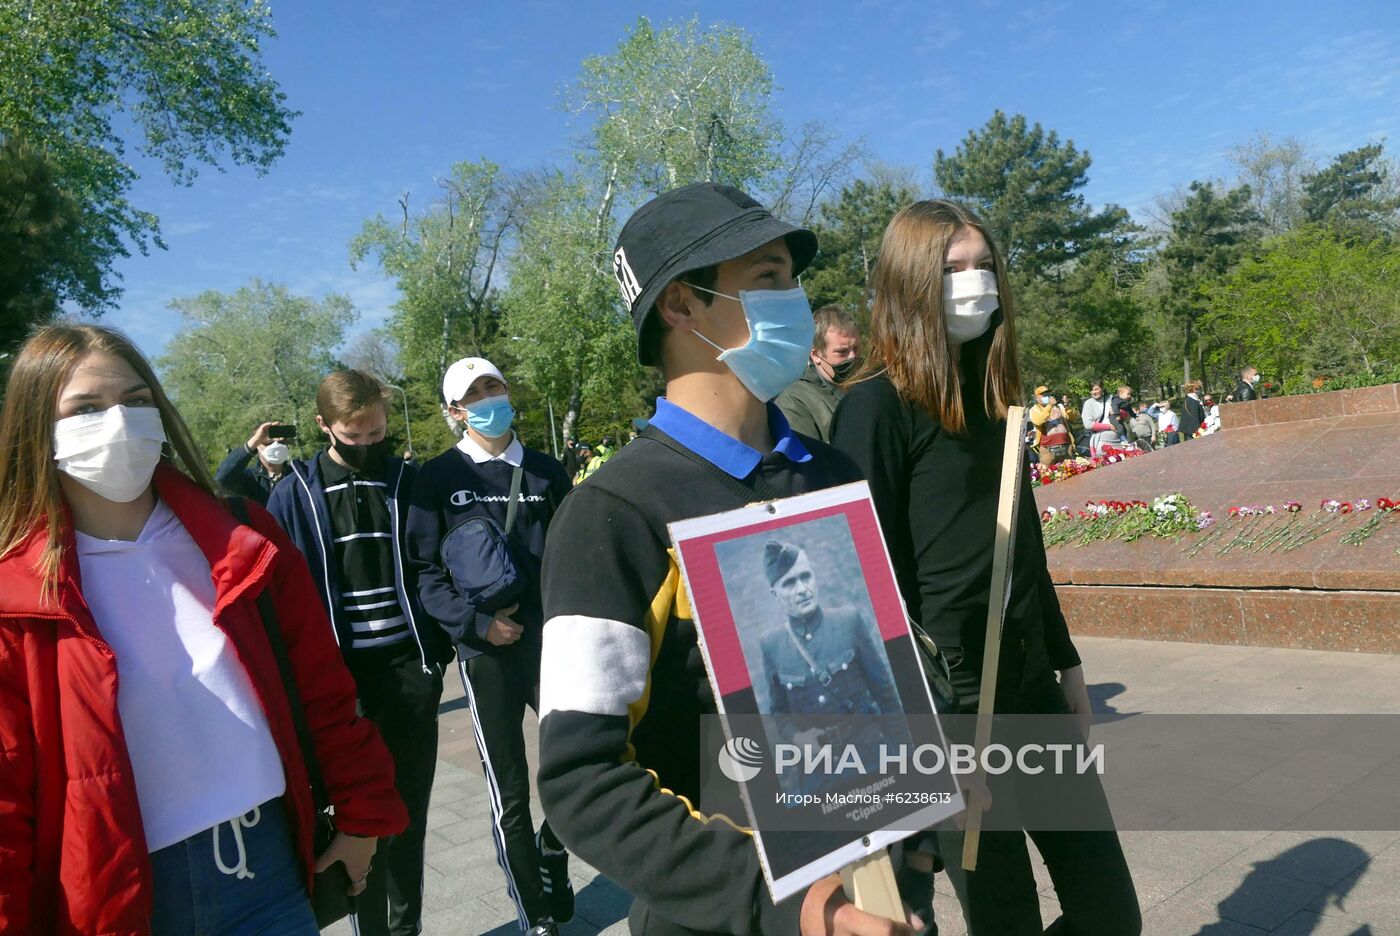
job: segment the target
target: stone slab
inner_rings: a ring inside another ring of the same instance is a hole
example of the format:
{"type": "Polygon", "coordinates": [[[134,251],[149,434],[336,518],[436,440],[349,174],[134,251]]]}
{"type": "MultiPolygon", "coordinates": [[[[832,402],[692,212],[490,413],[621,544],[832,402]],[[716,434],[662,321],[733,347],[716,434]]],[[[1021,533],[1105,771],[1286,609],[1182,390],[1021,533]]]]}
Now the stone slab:
{"type": "Polygon", "coordinates": [[[1400,595],[1381,591],[1347,591],[1153,587],[1094,585],[1059,585],[1056,592],[1073,634],[1265,647],[1400,654],[1400,595]]]}
{"type": "MultiPolygon", "coordinates": [[[[1210,510],[1222,523],[1231,505],[1275,504],[1297,499],[1311,515],[1324,499],[1400,498],[1400,406],[1396,406],[1398,384],[1360,390],[1259,401],[1231,406],[1259,410],[1253,422],[1036,489],[1037,507],[1066,506],[1078,510],[1088,500],[1150,500],[1165,493],[1182,492],[1198,510],[1210,510]]],[[[1185,555],[1194,539],[1096,543],[1080,548],[1061,546],[1048,551],[1051,575],[1057,584],[1400,591],[1400,518],[1391,518],[1360,548],[1341,544],[1337,532],[1289,552],[1248,552],[1236,549],[1221,556],[1210,546],[1191,558],[1185,555]]],[[[1360,526],[1370,514],[1357,514],[1345,521],[1348,527],[1360,526]]]]}

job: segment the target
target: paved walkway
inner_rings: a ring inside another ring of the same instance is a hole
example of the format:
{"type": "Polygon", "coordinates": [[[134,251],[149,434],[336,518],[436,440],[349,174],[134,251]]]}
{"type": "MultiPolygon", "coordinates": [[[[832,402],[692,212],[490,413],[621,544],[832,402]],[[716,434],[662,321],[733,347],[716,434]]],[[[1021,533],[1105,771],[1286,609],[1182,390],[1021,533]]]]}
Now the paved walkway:
{"type": "MultiPolygon", "coordinates": [[[[1121,835],[1143,907],[1147,936],[1335,936],[1400,935],[1400,833],[1133,832],[1121,835]]],[[[1077,638],[1096,708],[1105,713],[1400,713],[1400,656],[1185,644],[1099,638],[1077,638]]],[[[489,812],[469,719],[458,684],[447,689],[441,722],[441,757],[430,816],[425,934],[515,934],[518,930],[489,835],[489,812]]],[[[615,884],[575,860],[570,864],[578,896],[578,917],[562,929],[569,936],[625,934],[628,897],[615,884]]],[[[941,933],[952,936],[966,933],[960,911],[941,876],[936,911],[941,933]]],[[[1053,890],[1042,866],[1037,868],[1046,922],[1058,914],[1053,890]]],[[[347,936],[351,928],[343,923],[327,932],[347,936]]],[[[531,758],[535,753],[533,720],[528,731],[531,758]]]]}

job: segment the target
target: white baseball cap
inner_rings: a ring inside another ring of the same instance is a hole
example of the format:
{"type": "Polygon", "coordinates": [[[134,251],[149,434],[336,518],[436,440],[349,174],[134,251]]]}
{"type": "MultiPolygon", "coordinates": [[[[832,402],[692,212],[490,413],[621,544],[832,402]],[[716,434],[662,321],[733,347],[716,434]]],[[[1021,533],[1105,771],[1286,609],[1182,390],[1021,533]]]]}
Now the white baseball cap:
{"type": "Polygon", "coordinates": [[[497,379],[508,386],[508,382],[496,366],[486,359],[478,357],[469,357],[457,361],[448,367],[443,379],[442,390],[445,401],[450,405],[458,403],[469,391],[474,382],[480,378],[489,376],[497,379]]]}

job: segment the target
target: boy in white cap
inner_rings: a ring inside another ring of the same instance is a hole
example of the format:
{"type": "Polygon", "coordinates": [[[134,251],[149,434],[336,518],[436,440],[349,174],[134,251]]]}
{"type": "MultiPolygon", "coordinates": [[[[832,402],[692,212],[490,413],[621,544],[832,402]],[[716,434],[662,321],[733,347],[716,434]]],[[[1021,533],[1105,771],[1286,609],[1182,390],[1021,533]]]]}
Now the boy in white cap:
{"type": "Polygon", "coordinates": [[[543,615],[540,588],[540,570],[547,527],[571,483],[561,464],[548,454],[524,447],[511,429],[515,413],[505,377],[489,360],[475,357],[458,360],[445,373],[442,392],[450,413],[465,427],[460,443],[425,463],[419,471],[408,521],[408,555],[416,572],[422,606],[454,640],[485,776],[488,781],[497,854],[523,930],[535,936],[548,936],[573,915],[573,891],[567,875],[567,854],[545,823],[536,835],[530,809],[529,774],[522,725],[526,705],[537,708],[543,615]]]}

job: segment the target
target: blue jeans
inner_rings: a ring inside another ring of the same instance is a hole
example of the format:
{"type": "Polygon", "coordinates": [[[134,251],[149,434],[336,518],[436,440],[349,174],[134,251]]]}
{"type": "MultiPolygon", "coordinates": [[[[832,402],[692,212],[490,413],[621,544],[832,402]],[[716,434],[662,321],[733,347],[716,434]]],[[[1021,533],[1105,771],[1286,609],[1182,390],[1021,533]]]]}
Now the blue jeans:
{"type": "Polygon", "coordinates": [[[281,799],[265,803],[246,814],[150,854],[154,880],[153,936],[317,936],[318,931],[305,886],[303,869],[295,851],[281,799]]]}

